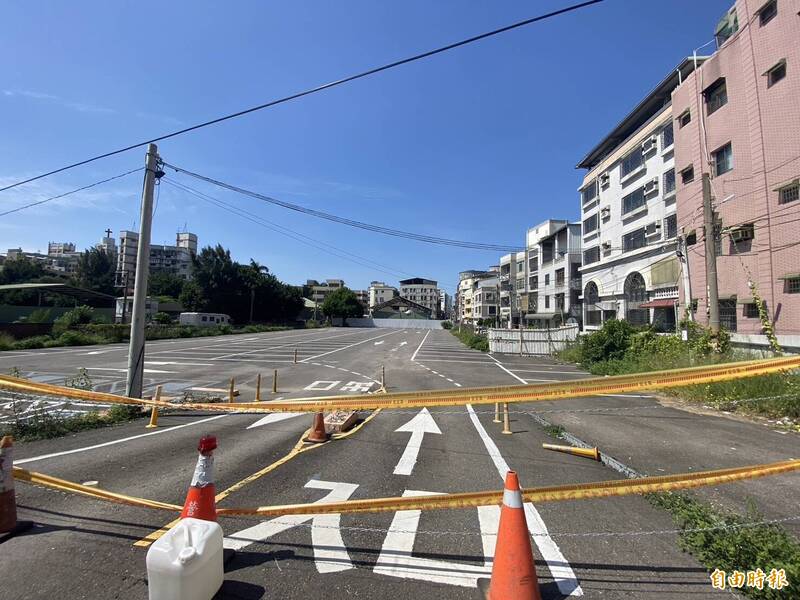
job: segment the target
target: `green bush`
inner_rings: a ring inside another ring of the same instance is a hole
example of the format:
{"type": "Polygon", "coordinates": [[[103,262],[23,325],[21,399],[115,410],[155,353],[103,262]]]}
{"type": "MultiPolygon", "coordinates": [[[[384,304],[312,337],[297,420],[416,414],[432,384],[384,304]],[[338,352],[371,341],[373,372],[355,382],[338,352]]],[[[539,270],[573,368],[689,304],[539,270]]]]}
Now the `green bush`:
{"type": "Polygon", "coordinates": [[[77,346],[99,344],[107,342],[106,338],[102,338],[77,331],[69,330],[62,333],[59,337],[55,339],[61,346],[77,346]]]}
{"type": "Polygon", "coordinates": [[[153,317],[153,322],[160,324],[168,325],[174,322],[172,318],[168,313],[163,312],[157,312],[153,317]]]}
{"type": "Polygon", "coordinates": [[[489,343],[486,336],[476,334],[467,329],[463,329],[460,333],[457,329],[450,329],[451,333],[460,339],[460,341],[470,348],[484,352],[489,352],[489,343]]]}
{"type": "Polygon", "coordinates": [[[447,320],[441,323],[442,328],[446,330],[448,330],[452,329],[453,325],[451,321],[447,320]]]}
{"type": "Polygon", "coordinates": [[[13,349],[18,350],[38,349],[46,346],[44,345],[52,339],[48,336],[35,336],[27,338],[14,342],[13,349]]]}
{"type": "Polygon", "coordinates": [[[631,339],[637,330],[626,321],[613,319],[605,322],[601,329],[583,337],[581,350],[584,363],[589,364],[603,361],[623,359],[629,347],[631,339]]]}
{"type": "Polygon", "coordinates": [[[8,334],[4,332],[0,332],[0,351],[14,349],[15,341],[13,337],[8,334]]]}
{"type": "Polygon", "coordinates": [[[92,323],[97,321],[93,308],[86,306],[78,306],[55,319],[53,327],[53,335],[58,336],[67,330],[77,328],[78,326],[92,323]]]}

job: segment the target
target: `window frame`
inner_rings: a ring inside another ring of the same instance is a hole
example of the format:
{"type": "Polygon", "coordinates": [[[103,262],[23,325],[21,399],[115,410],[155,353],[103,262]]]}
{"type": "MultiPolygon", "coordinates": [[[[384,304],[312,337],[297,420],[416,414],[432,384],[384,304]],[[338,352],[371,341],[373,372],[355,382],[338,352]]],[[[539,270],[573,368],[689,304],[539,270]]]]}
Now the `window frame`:
{"type": "Polygon", "coordinates": [[[690,164],[679,172],[681,176],[682,185],[687,185],[695,180],[694,176],[694,171],[693,164],[690,164]],[[687,180],[687,176],[690,172],[690,176],[687,180]]]}
{"type": "Polygon", "coordinates": [[[719,77],[703,91],[704,100],[706,107],[706,114],[709,116],[716,112],[728,103],[727,85],[725,77],[719,77]],[[721,97],[720,90],[722,90],[724,94],[724,101],[719,100],[721,97]],[[712,101],[715,97],[717,100],[713,102],[712,101]]]}
{"type": "Polygon", "coordinates": [[[644,191],[644,187],[643,185],[622,197],[621,202],[621,214],[624,219],[626,216],[647,205],[647,199],[644,191]],[[639,193],[641,197],[641,201],[631,208],[626,208],[626,200],[639,193]]]}
{"type": "Polygon", "coordinates": [[[678,231],[677,220],[677,213],[673,213],[664,217],[664,222],[663,227],[664,235],[666,240],[677,238],[678,231]],[[674,227],[675,228],[671,227],[671,223],[674,223],[674,227]]]}
{"type": "Polygon", "coordinates": [[[771,21],[777,16],[778,12],[777,0],[769,0],[764,4],[756,11],[759,17],[759,26],[762,27],[769,23],[771,21]],[[770,7],[775,9],[770,12],[765,12],[765,9],[770,8],[770,7]],[[766,20],[764,14],[768,15],[766,20]]]}
{"type": "Polygon", "coordinates": [[[596,245],[583,251],[583,264],[588,265],[593,264],[600,261],[600,246],[596,245]],[[588,253],[592,253],[591,255],[588,253]]]}
{"type": "Polygon", "coordinates": [[[622,239],[622,253],[632,252],[638,250],[647,246],[646,233],[646,227],[642,227],[623,234],[622,239]],[[629,245],[629,241],[635,239],[632,237],[641,238],[641,244],[630,247],[626,247],[629,245]]]}
{"type": "Polygon", "coordinates": [[[598,181],[596,177],[593,182],[580,190],[581,196],[581,200],[582,206],[590,203],[598,198],[598,181]],[[593,195],[587,199],[586,192],[593,188],[593,195]]]}
{"type": "Polygon", "coordinates": [[[743,318],[760,318],[759,309],[759,305],[755,302],[748,302],[743,304],[743,318]]]}
{"type": "Polygon", "coordinates": [[[676,174],[674,167],[664,172],[662,178],[663,196],[665,199],[675,194],[677,185],[676,174]],[[668,189],[668,177],[671,173],[672,183],[671,189],[668,189]]]}
{"type": "Polygon", "coordinates": [[[786,59],[782,59],[772,67],[766,71],[764,75],[767,77],[767,87],[768,89],[772,87],[781,81],[786,78],[786,59]],[[774,80],[774,74],[781,69],[783,73],[780,78],[774,80]]]}
{"type": "Polygon", "coordinates": [[[786,292],[784,293],[791,294],[800,294],[800,277],[786,278],[786,292]]]}
{"type": "Polygon", "coordinates": [[[777,189],[778,193],[778,202],[780,205],[784,204],[788,204],[800,200],[800,181],[796,181],[794,182],[783,186],[777,189]],[[786,191],[794,190],[793,198],[786,199],[786,191]]]}
{"type": "Polygon", "coordinates": [[[620,160],[620,178],[622,179],[636,172],[645,165],[644,153],[641,146],[639,146],[627,154],[620,160]],[[639,163],[632,167],[628,167],[629,170],[626,171],[626,166],[629,160],[632,156],[639,156],[639,163]]]}
{"type": "Polygon", "coordinates": [[[713,162],[713,168],[714,176],[717,177],[729,172],[733,170],[734,166],[733,157],[732,142],[729,141],[712,152],[711,154],[713,162]],[[719,169],[719,157],[722,152],[727,152],[727,168],[721,172],[719,169]]]}
{"type": "Polygon", "coordinates": [[[662,152],[666,149],[674,145],[674,124],[671,120],[669,123],[664,126],[661,130],[660,134],[662,147],[662,152]],[[670,140],[668,144],[667,142],[666,135],[665,135],[668,130],[670,131],[670,140]]]}
{"type": "Polygon", "coordinates": [[[679,126],[679,130],[690,124],[692,120],[691,111],[692,109],[688,108],[680,114],[677,119],[679,126]]]}
{"type": "Polygon", "coordinates": [[[582,235],[585,236],[597,231],[599,228],[599,213],[595,213],[582,221],[582,235]],[[587,227],[587,223],[592,226],[589,228],[587,227]],[[593,221],[593,225],[589,223],[593,221]]]}

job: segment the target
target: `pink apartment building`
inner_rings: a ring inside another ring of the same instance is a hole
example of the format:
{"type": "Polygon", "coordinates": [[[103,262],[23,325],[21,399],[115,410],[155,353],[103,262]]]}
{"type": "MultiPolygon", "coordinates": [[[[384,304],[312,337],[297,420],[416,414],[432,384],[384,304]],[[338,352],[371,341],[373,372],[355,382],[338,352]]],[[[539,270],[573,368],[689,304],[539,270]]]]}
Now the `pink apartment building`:
{"type": "MultiPolygon", "coordinates": [[[[696,303],[696,319],[707,323],[707,304],[701,179],[704,172],[711,175],[713,205],[717,216],[716,241],[721,326],[737,334],[734,339],[744,342],[763,342],[762,327],[748,282],[751,277],[783,344],[800,347],[800,0],[738,0],[716,28],[717,51],[687,76],[672,94],[678,226],[687,241],[692,298],[696,303]]],[[[685,303],[688,293],[682,285],[681,298],[685,303]]]]}

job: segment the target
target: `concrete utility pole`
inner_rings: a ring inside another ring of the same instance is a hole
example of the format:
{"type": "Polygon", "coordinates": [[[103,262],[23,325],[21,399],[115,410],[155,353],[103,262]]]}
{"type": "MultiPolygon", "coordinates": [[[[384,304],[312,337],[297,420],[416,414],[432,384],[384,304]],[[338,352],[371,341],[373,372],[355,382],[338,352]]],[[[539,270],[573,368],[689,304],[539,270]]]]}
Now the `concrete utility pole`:
{"type": "Polygon", "coordinates": [[[145,346],[145,323],[146,301],[149,273],[149,259],[154,188],[159,169],[159,158],[156,144],[149,144],[146,156],[146,164],[142,196],[136,270],[132,308],[126,391],[127,397],[140,398],[142,393],[145,346]]]}
{"type": "Polygon", "coordinates": [[[679,239],[679,259],[681,263],[682,274],[684,286],[684,309],[689,321],[694,321],[694,314],[692,308],[693,299],[692,296],[689,259],[688,250],[688,246],[686,242],[686,238],[683,234],[679,239]]]}
{"type": "Polygon", "coordinates": [[[719,302],[716,257],[716,242],[714,226],[714,215],[711,194],[710,178],[708,173],[703,173],[702,180],[705,254],[709,317],[709,327],[714,338],[718,336],[720,327],[719,316],[719,302]]]}

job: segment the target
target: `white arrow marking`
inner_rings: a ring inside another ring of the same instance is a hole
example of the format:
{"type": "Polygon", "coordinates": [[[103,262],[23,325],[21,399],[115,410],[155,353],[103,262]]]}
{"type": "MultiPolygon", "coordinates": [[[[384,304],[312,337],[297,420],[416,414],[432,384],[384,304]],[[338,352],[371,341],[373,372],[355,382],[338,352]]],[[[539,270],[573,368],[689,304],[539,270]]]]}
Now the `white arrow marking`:
{"type": "Polygon", "coordinates": [[[382,341],[378,341],[374,343],[375,346],[380,345],[384,343],[384,340],[380,340],[382,341]]]}
{"type": "MultiPolygon", "coordinates": [[[[254,543],[259,542],[311,520],[312,524],[311,533],[317,570],[321,573],[339,572],[353,568],[341,535],[339,514],[326,514],[322,515],[304,515],[286,516],[263,522],[224,538],[224,548],[239,550],[254,543]]],[[[311,480],[304,486],[308,488],[330,490],[328,494],[314,503],[347,501],[359,485],[355,484],[311,480]]]]}
{"type": "Polygon", "coordinates": [[[306,413],[271,413],[260,419],[246,428],[251,429],[268,424],[275,423],[290,419],[301,415],[306,413]]]}
{"type": "Polygon", "coordinates": [[[408,342],[406,341],[404,341],[399,344],[400,348],[401,347],[408,344],[408,342]]]}
{"type": "Polygon", "coordinates": [[[417,461],[423,438],[425,433],[442,434],[427,408],[423,408],[417,415],[404,425],[395,430],[397,432],[410,432],[412,435],[402,455],[393,472],[396,475],[410,475],[417,461]]]}

